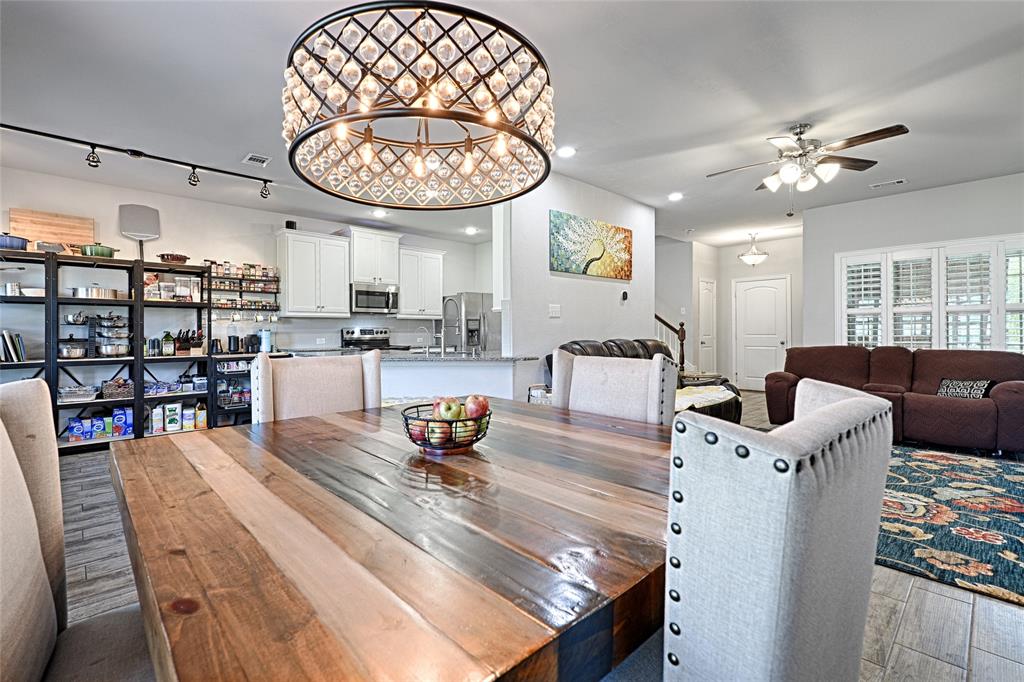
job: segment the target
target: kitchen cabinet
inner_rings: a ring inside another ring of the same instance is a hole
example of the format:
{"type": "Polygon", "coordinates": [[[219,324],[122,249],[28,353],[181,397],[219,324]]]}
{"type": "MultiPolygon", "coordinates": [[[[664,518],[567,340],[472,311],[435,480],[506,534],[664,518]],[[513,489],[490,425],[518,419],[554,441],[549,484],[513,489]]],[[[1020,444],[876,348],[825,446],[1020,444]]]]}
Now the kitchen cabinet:
{"type": "Polygon", "coordinates": [[[442,317],[443,258],[445,252],[422,249],[402,248],[400,252],[400,278],[398,318],[433,319],[442,317]]]}
{"type": "Polygon", "coordinates": [[[282,295],[282,316],[303,317],[345,318],[350,316],[350,299],[349,290],[350,244],[348,238],[287,230],[278,233],[278,264],[280,272],[282,295]]]}
{"type": "Polygon", "coordinates": [[[351,227],[351,264],[352,282],[378,284],[400,284],[399,242],[402,235],[383,231],[355,227],[351,227]]]}

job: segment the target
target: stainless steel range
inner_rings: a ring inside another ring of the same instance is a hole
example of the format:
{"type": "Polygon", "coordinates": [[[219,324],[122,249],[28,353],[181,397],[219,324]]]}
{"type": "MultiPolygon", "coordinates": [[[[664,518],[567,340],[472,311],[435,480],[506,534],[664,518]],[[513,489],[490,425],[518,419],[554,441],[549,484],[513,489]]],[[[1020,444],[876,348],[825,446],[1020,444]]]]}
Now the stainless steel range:
{"type": "Polygon", "coordinates": [[[341,343],[342,347],[366,350],[376,349],[385,350],[409,350],[411,346],[391,345],[391,330],[387,328],[371,327],[354,327],[352,328],[342,328],[341,333],[341,343]]]}

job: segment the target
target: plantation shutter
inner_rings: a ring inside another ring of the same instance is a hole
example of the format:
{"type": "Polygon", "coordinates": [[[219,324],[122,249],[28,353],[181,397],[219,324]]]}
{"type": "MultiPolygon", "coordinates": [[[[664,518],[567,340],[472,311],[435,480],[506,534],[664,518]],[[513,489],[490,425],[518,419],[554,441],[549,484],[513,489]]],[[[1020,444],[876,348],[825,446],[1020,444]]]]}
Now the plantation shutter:
{"type": "Polygon", "coordinates": [[[932,308],[933,299],[932,258],[927,256],[904,258],[893,257],[892,265],[892,344],[912,349],[932,347],[932,308]]]}
{"type": "Polygon", "coordinates": [[[947,255],[945,261],[946,307],[946,344],[948,348],[971,349],[990,349],[992,330],[991,254],[989,250],[965,254],[947,255]]]}
{"type": "Polygon", "coordinates": [[[1015,248],[1007,248],[1005,257],[1006,279],[1006,292],[1005,349],[1012,352],[1024,353],[1024,246],[1015,248]]]}
{"type": "Polygon", "coordinates": [[[846,341],[848,345],[864,346],[872,348],[880,344],[881,333],[882,265],[880,261],[857,263],[847,263],[845,268],[846,332],[846,341]]]}

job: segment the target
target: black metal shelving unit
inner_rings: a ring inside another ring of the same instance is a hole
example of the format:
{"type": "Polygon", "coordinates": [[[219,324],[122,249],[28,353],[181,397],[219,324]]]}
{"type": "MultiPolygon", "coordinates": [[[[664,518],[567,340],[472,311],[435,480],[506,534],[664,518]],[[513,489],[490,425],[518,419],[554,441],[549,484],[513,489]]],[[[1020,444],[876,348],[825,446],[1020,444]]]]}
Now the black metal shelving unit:
{"type": "Polygon", "coordinates": [[[209,346],[204,354],[146,357],[145,309],[186,309],[195,311],[197,328],[204,329],[208,339],[211,331],[211,299],[206,289],[210,267],[22,251],[0,250],[0,262],[43,265],[46,296],[1,296],[0,304],[36,304],[44,306],[44,357],[38,360],[0,363],[0,370],[36,370],[30,378],[44,377],[49,387],[52,415],[58,435],[58,446],[62,454],[100,448],[114,441],[146,437],[144,417],[146,405],[164,401],[205,400],[208,406],[208,427],[214,426],[215,384],[209,346]],[[130,354],[126,356],[65,359],[57,357],[62,324],[61,306],[125,309],[130,331],[130,354]],[[59,419],[61,411],[77,410],[77,417],[96,407],[132,407],[133,436],[69,442],[63,437],[66,430],[59,419]],[[112,379],[124,373],[133,381],[133,396],[123,398],[96,398],[91,400],[59,402],[57,390],[63,375],[82,385],[73,373],[77,367],[113,367],[112,379]],[[62,267],[92,268],[125,272],[128,280],[129,298],[80,298],[61,295],[59,272],[62,267]],[[146,367],[165,366],[170,363],[186,363],[187,371],[194,367],[207,377],[207,390],[145,396],[144,392],[145,376],[156,378],[146,367]],[[144,300],[144,281],[146,273],[187,275],[200,278],[201,302],[144,300]]]}

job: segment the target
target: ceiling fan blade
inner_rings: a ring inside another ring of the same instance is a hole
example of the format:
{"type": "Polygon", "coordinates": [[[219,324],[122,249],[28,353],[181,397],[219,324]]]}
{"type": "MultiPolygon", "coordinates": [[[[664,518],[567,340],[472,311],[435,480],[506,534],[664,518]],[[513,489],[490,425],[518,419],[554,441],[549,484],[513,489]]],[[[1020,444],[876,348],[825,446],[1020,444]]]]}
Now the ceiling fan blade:
{"type": "Polygon", "coordinates": [[[838,151],[852,147],[908,133],[909,129],[904,125],[899,124],[836,141],[828,144],[821,148],[824,151],[829,152],[838,151]]]}
{"type": "Polygon", "coordinates": [[[784,153],[798,153],[802,152],[802,149],[792,137],[785,136],[767,138],[767,141],[784,153]]]}
{"type": "Polygon", "coordinates": [[[706,178],[710,178],[724,174],[764,165],[773,164],[778,162],[777,158],[773,160],[751,164],[717,172],[707,175],[706,178]]]}
{"type": "Polygon", "coordinates": [[[843,156],[828,155],[818,159],[817,164],[832,163],[838,164],[841,168],[856,171],[863,171],[869,169],[878,163],[877,161],[843,156]]]}
{"type": "Polygon", "coordinates": [[[767,189],[766,185],[762,182],[760,185],[755,188],[755,191],[767,189]]]}

